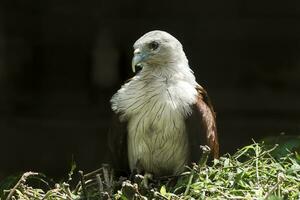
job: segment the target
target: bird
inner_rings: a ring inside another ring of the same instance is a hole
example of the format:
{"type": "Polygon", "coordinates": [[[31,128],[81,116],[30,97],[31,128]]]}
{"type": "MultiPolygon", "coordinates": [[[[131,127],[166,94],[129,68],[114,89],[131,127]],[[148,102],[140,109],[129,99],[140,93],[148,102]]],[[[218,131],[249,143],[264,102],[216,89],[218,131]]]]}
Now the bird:
{"type": "Polygon", "coordinates": [[[200,145],[204,143],[210,147],[213,158],[218,158],[219,154],[219,146],[216,122],[216,116],[211,102],[205,89],[200,85],[196,81],[195,75],[190,67],[181,43],[172,35],[164,31],[159,30],[155,30],[146,33],[137,40],[133,45],[134,51],[131,66],[135,75],[121,86],[121,87],[112,97],[110,101],[112,110],[114,114],[113,127],[109,134],[110,142],[110,148],[114,153],[114,157],[119,168],[125,167],[131,171],[146,172],[158,177],[167,176],[178,175],[183,172],[186,166],[193,162],[199,161],[201,154],[200,145]]]}

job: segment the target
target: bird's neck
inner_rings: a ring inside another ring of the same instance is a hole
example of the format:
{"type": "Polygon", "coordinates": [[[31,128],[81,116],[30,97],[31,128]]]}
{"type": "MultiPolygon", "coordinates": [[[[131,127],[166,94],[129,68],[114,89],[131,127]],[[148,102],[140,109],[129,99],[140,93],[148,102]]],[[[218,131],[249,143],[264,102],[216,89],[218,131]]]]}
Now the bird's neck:
{"type": "Polygon", "coordinates": [[[166,65],[158,66],[145,66],[136,76],[131,79],[131,81],[123,85],[121,89],[111,98],[112,108],[116,113],[120,113],[122,119],[129,119],[133,116],[135,116],[139,113],[143,113],[148,110],[164,107],[173,112],[177,113],[182,116],[188,116],[191,110],[191,106],[195,103],[197,94],[196,87],[197,84],[193,73],[187,65],[179,65],[173,66],[166,65]],[[156,106],[152,107],[155,103],[156,106]]]}
{"type": "Polygon", "coordinates": [[[151,65],[147,65],[140,71],[138,75],[140,78],[140,80],[144,80],[153,77],[157,80],[157,79],[176,80],[180,81],[182,80],[188,82],[192,84],[195,84],[195,78],[192,70],[189,68],[187,60],[186,62],[166,62],[162,64],[158,65],[153,64],[151,65]]]}

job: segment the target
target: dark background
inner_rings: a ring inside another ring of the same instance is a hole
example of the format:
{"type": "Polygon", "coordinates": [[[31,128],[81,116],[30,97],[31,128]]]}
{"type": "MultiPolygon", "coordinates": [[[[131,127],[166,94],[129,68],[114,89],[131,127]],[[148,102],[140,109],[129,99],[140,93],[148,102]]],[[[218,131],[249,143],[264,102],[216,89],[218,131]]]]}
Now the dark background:
{"type": "Polygon", "coordinates": [[[223,1],[185,1],[179,0],[167,1],[157,0],[144,2],[139,0],[122,1],[112,0],[108,1],[98,0],[77,1],[71,0],[0,0],[0,175],[0,179],[10,174],[27,170],[41,171],[52,177],[65,177],[70,168],[72,156],[79,168],[88,171],[98,168],[106,159],[107,144],[106,140],[111,114],[109,99],[123,81],[132,76],[131,69],[132,44],[143,34],[154,29],[161,29],[169,32],[181,41],[199,83],[207,89],[217,112],[219,133],[222,153],[231,152],[242,145],[251,143],[251,138],[257,140],[270,135],[278,135],[282,132],[289,134],[299,134],[300,122],[300,1],[243,1],[239,0],[223,1]]]}

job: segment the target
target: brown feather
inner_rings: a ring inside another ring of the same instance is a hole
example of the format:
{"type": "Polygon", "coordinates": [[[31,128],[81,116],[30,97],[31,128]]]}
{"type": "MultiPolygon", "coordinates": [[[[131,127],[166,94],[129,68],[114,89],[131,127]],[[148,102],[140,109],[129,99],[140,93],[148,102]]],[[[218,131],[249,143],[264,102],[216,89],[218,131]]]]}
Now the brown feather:
{"type": "Polygon", "coordinates": [[[217,133],[216,120],[216,116],[212,105],[206,91],[199,85],[198,85],[196,89],[198,93],[198,97],[193,109],[191,116],[188,117],[186,121],[187,131],[189,135],[191,156],[191,162],[198,162],[201,155],[201,151],[199,146],[206,142],[206,144],[210,147],[212,155],[215,159],[219,157],[219,146],[217,133]]]}
{"type": "Polygon", "coordinates": [[[203,125],[205,126],[206,130],[205,129],[206,139],[207,143],[211,150],[212,154],[214,158],[218,158],[219,156],[219,145],[217,133],[216,120],[216,115],[214,111],[213,107],[209,98],[206,91],[199,85],[196,89],[197,89],[198,93],[198,100],[196,104],[198,111],[198,112],[202,114],[202,118],[201,120],[203,125]]]}
{"type": "Polygon", "coordinates": [[[109,156],[108,161],[109,159],[110,163],[115,171],[117,175],[128,175],[129,169],[128,159],[127,152],[127,122],[120,122],[119,117],[119,115],[115,114],[114,114],[111,121],[111,124],[108,136],[109,156]]]}

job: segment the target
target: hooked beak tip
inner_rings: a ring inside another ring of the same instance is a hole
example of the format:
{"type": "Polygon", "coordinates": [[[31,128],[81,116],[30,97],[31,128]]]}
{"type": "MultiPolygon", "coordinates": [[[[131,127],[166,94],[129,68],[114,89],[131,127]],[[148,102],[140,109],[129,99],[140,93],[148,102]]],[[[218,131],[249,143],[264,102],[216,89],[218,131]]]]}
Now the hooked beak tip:
{"type": "Polygon", "coordinates": [[[139,70],[142,69],[142,66],[141,62],[143,61],[145,56],[141,53],[140,49],[135,49],[134,52],[134,56],[132,60],[132,70],[134,73],[139,70]]]}

